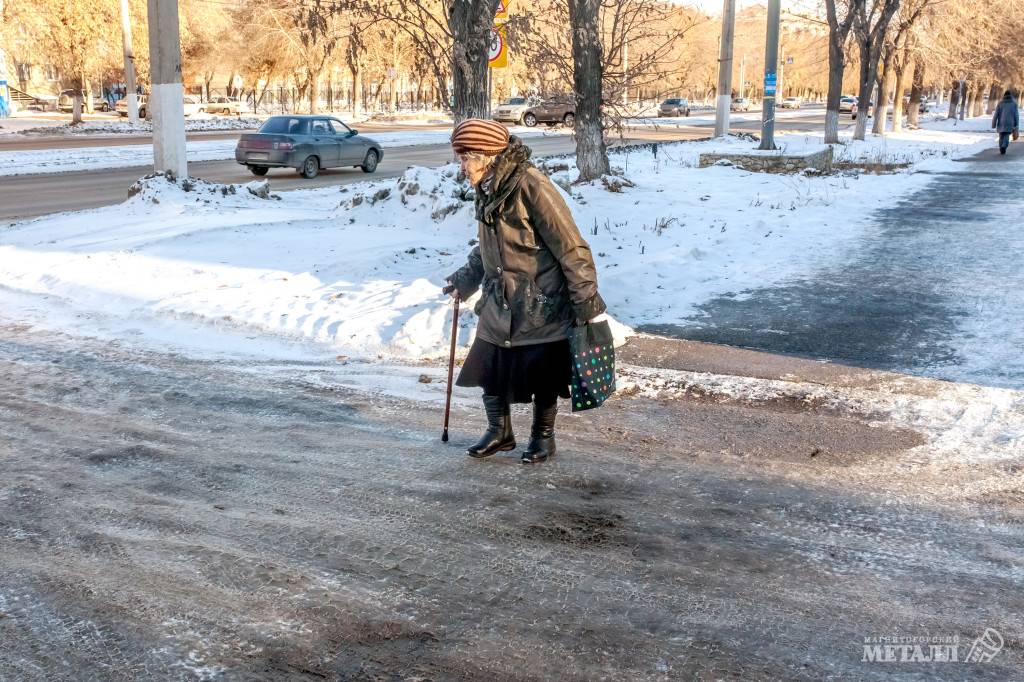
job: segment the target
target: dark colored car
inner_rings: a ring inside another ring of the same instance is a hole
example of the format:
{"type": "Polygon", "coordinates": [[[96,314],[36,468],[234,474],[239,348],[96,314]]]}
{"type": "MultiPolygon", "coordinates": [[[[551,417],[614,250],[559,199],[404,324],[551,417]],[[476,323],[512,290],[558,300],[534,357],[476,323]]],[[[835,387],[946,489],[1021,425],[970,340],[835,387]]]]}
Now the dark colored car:
{"type": "Polygon", "coordinates": [[[270,117],[255,134],[242,134],[235,151],[236,161],[248,167],[254,175],[264,176],[271,167],[291,167],[307,178],[314,178],[322,168],[357,166],[367,173],[374,172],[383,155],[382,147],[370,138],[361,135],[336,118],[312,115],[286,115],[270,117]]]}
{"type": "Polygon", "coordinates": [[[661,103],[658,113],[659,117],[671,117],[690,116],[690,106],[688,100],[684,98],[670,98],[661,103]]]}
{"type": "Polygon", "coordinates": [[[562,123],[567,127],[573,127],[575,116],[575,101],[571,98],[557,98],[540,102],[531,106],[525,110],[522,116],[522,121],[524,125],[532,127],[540,123],[545,123],[552,126],[562,123]]]}

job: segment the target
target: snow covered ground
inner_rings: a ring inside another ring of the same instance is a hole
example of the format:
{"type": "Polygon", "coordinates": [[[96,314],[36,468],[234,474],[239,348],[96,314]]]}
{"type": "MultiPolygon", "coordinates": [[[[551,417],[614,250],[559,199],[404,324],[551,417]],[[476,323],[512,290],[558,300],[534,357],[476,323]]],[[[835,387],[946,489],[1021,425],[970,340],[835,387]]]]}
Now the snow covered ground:
{"type": "MultiPolygon", "coordinates": [[[[0,176],[45,173],[57,173],[70,171],[149,166],[153,164],[152,144],[0,152],[0,176]]],[[[444,144],[450,139],[451,128],[422,131],[406,131],[365,134],[378,142],[385,148],[385,155],[388,147],[444,144]]],[[[187,155],[190,162],[233,159],[237,140],[194,140],[187,142],[187,155]]],[[[570,131],[563,129],[540,130],[527,128],[514,128],[511,132],[525,138],[553,135],[567,135],[570,131]]]]}
{"type": "MultiPolygon", "coordinates": [[[[13,225],[0,234],[0,308],[24,322],[128,342],[149,340],[174,347],[176,325],[185,324],[199,337],[244,339],[247,352],[274,354],[277,343],[298,342],[312,353],[351,360],[367,382],[386,382],[386,376],[406,377],[418,361],[441,359],[448,348],[451,304],[439,291],[445,277],[462,264],[476,234],[471,203],[464,199],[454,166],[409,169],[400,179],[370,181],[345,187],[295,191],[262,198],[263,183],[237,186],[169,182],[160,176],[139,182],[137,194],[120,206],[49,216],[13,225]]],[[[992,143],[985,119],[962,124],[938,123],[926,130],[846,144],[836,156],[852,162],[876,163],[881,159],[915,164],[910,171],[883,175],[853,172],[822,176],[755,174],[727,166],[695,168],[701,151],[750,150],[752,143],[743,139],[665,144],[613,154],[612,163],[619,175],[604,182],[572,186],[575,172],[571,158],[544,161],[596,254],[602,292],[613,315],[625,325],[673,323],[713,296],[742,292],[841,261],[873,228],[860,217],[929,181],[912,170],[941,168],[992,143]]],[[[1024,400],[1011,390],[987,397],[1006,425],[995,433],[975,428],[976,437],[993,447],[1018,448],[1024,435],[1024,400]]],[[[785,134],[778,139],[787,150],[820,146],[820,138],[785,134]]],[[[469,300],[461,318],[460,346],[469,345],[475,324],[469,300]]],[[[190,342],[213,354],[222,352],[216,341],[190,342]]],[[[436,383],[417,394],[430,400],[441,397],[436,383]]]]}

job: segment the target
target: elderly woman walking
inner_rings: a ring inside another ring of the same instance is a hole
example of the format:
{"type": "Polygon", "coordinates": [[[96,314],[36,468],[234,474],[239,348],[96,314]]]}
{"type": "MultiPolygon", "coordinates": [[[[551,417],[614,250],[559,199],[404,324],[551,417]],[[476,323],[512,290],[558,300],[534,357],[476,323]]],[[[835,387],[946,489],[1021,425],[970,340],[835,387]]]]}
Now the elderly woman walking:
{"type": "Polygon", "coordinates": [[[999,136],[999,145],[1000,153],[1005,155],[1009,145],[1011,134],[1015,137],[1019,128],[1019,117],[1018,106],[1012,92],[1007,90],[994,111],[992,122],[992,126],[997,132],[999,136]]]}
{"type": "Polygon", "coordinates": [[[555,454],[555,424],[558,397],[569,397],[572,361],[568,339],[569,327],[596,320],[606,309],[597,287],[596,270],[589,245],[583,239],[564,200],[549,179],[528,161],[532,151],[497,122],[470,118],[456,126],[450,142],[470,183],[475,187],[479,242],[470,252],[467,264],[448,277],[445,292],[464,299],[481,289],[481,297],[474,310],[479,317],[476,337],[456,383],[464,387],[482,387],[488,427],[480,441],[468,449],[468,455],[478,459],[515,448],[509,404],[533,402],[533,420],[529,444],[521,456],[522,463],[540,463],[555,454]]]}

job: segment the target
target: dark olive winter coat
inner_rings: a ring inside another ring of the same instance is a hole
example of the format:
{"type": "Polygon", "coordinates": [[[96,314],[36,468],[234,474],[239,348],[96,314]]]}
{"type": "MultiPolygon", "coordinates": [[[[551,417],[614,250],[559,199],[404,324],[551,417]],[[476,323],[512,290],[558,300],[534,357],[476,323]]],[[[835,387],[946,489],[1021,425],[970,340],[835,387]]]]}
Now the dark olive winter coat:
{"type": "Polygon", "coordinates": [[[1017,103],[1011,95],[1005,95],[996,108],[993,115],[992,127],[999,133],[1011,133],[1019,127],[1019,116],[1017,103]]]}
{"type": "Polygon", "coordinates": [[[483,181],[476,194],[476,213],[479,224],[479,243],[470,253],[467,264],[448,278],[463,300],[482,288],[482,295],[474,310],[479,317],[477,338],[502,347],[526,346],[565,339],[573,321],[584,322],[604,312],[606,307],[598,292],[596,270],[590,248],[575,225],[570,210],[550,180],[529,162],[530,149],[513,135],[509,148],[496,159],[492,179],[483,181]]]}

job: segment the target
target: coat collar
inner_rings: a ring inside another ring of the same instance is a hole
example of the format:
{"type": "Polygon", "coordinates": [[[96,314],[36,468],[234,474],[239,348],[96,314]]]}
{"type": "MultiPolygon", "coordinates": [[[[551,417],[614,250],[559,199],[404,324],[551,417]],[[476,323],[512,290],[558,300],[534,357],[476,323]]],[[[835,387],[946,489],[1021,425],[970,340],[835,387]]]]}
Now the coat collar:
{"type": "Polygon", "coordinates": [[[511,136],[509,146],[496,159],[493,173],[478,189],[476,197],[477,219],[489,225],[493,224],[495,211],[517,187],[523,175],[532,165],[529,161],[531,151],[517,136],[511,136]],[[485,182],[489,185],[485,191],[483,187],[485,182]]]}

